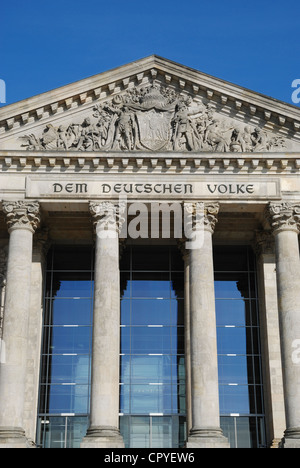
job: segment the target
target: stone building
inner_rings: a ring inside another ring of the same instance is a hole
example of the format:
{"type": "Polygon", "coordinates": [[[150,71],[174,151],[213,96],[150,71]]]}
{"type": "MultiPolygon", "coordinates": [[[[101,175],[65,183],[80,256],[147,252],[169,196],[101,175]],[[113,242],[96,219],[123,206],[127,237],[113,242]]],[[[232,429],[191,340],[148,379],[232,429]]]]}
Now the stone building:
{"type": "Polygon", "coordinates": [[[300,447],[300,272],[299,251],[300,209],[300,109],[156,56],[150,57],[5,107],[0,110],[0,344],[0,447],[161,447],[165,448],[196,447],[300,447]]]}

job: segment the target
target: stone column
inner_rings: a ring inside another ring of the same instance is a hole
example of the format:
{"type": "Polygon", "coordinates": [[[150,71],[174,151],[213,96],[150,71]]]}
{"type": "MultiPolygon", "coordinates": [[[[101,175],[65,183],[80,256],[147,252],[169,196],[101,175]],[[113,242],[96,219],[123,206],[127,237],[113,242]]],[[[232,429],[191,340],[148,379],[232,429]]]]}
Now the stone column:
{"type": "Polygon", "coordinates": [[[260,321],[261,329],[261,344],[264,358],[262,364],[264,378],[267,442],[270,448],[278,448],[280,443],[286,426],[285,417],[282,369],[280,342],[276,277],[275,240],[270,230],[257,232],[255,240],[255,249],[257,261],[259,300],[260,321]]]}
{"type": "Polygon", "coordinates": [[[24,448],[29,446],[23,426],[26,369],[27,347],[27,336],[30,302],[31,280],[32,248],[33,234],[40,221],[39,214],[39,202],[11,201],[2,203],[10,234],[6,280],[5,307],[0,376],[0,447],[11,448],[24,448]]]}
{"type": "Polygon", "coordinates": [[[283,376],[286,418],[286,427],[283,443],[284,447],[291,448],[300,448],[300,266],[298,236],[300,229],[300,204],[284,202],[280,203],[270,203],[266,213],[275,237],[277,284],[278,292],[278,306],[280,326],[282,360],[283,366],[283,376]]]}
{"type": "Polygon", "coordinates": [[[48,228],[42,228],[41,230],[37,230],[33,238],[33,249],[31,271],[31,285],[30,308],[28,324],[27,357],[26,380],[25,385],[24,420],[24,427],[27,437],[34,442],[36,437],[37,413],[38,409],[39,385],[41,352],[43,312],[43,298],[44,274],[46,266],[46,260],[47,254],[50,244],[48,240],[48,228]]]}
{"type": "Polygon", "coordinates": [[[81,444],[81,448],[121,448],[125,446],[119,431],[119,365],[120,343],[120,285],[119,262],[119,233],[122,222],[122,213],[126,207],[107,202],[97,203],[90,202],[90,210],[93,217],[96,234],[95,270],[94,289],[93,339],[92,354],[91,412],[90,417],[90,426],[81,444]]]}
{"type": "Polygon", "coordinates": [[[229,447],[227,439],[223,435],[220,425],[218,381],[218,369],[217,350],[215,304],[212,241],[212,236],[217,219],[219,208],[218,203],[196,203],[192,208],[196,213],[196,232],[198,239],[194,245],[190,242],[190,322],[191,356],[191,392],[192,414],[192,427],[189,434],[187,444],[187,448],[225,448],[229,447]]]}
{"type": "Polygon", "coordinates": [[[191,367],[190,362],[191,358],[190,351],[190,302],[189,294],[190,296],[189,279],[189,251],[185,247],[185,239],[180,239],[178,242],[178,248],[180,249],[184,263],[184,335],[185,339],[184,343],[185,359],[185,372],[186,380],[185,384],[186,392],[186,430],[188,434],[192,426],[191,399],[191,367]]]}

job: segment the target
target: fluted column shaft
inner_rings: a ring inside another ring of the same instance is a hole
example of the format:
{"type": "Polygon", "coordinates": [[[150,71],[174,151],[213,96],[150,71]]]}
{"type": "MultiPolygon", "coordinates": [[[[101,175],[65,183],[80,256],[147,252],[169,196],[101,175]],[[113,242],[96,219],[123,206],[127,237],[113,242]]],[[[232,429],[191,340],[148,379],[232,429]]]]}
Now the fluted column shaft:
{"type": "Polygon", "coordinates": [[[94,294],[93,329],[92,364],[91,401],[90,426],[86,435],[80,447],[124,447],[119,431],[119,367],[120,339],[120,290],[119,267],[119,231],[121,220],[120,207],[110,202],[96,203],[90,202],[90,209],[94,222],[96,233],[94,294]]]}
{"type": "Polygon", "coordinates": [[[198,213],[198,224],[196,228],[198,236],[198,245],[190,250],[190,322],[191,362],[191,392],[192,414],[192,427],[188,438],[187,447],[201,447],[214,448],[226,446],[227,440],[223,435],[220,426],[218,380],[218,368],[215,309],[214,278],[212,243],[212,236],[217,218],[219,207],[217,203],[196,203],[196,209],[198,213]]]}
{"type": "Polygon", "coordinates": [[[25,432],[23,428],[23,420],[26,370],[27,335],[30,301],[32,252],[33,234],[40,221],[39,214],[39,204],[35,202],[21,202],[3,202],[3,210],[6,215],[9,233],[10,232],[6,281],[5,308],[3,331],[3,340],[1,350],[0,387],[0,443],[7,447],[26,444],[25,432]]]}
{"type": "Polygon", "coordinates": [[[300,447],[300,266],[298,237],[300,229],[300,204],[286,203],[271,203],[267,209],[267,213],[275,238],[276,260],[276,268],[278,295],[278,302],[283,370],[284,391],[286,418],[285,445],[300,447]]]}

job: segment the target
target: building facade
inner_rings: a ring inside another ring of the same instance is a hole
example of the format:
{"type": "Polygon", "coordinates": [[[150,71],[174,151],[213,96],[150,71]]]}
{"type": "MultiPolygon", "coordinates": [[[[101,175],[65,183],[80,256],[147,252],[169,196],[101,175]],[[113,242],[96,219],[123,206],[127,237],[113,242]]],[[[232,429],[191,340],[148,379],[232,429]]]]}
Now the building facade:
{"type": "Polygon", "coordinates": [[[300,271],[299,248],[300,212],[300,109],[155,56],[150,57],[0,109],[0,350],[0,447],[86,448],[95,447],[118,448],[171,448],[300,447],[300,271]]]}

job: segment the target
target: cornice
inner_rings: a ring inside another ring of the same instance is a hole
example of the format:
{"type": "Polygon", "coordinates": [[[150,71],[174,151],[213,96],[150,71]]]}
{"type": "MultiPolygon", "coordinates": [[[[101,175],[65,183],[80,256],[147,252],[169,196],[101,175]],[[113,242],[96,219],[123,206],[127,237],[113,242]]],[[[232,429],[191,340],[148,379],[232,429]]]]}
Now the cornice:
{"type": "Polygon", "coordinates": [[[9,173],[92,173],[158,173],[192,173],[251,174],[292,174],[299,175],[300,163],[300,153],[233,153],[187,152],[182,153],[170,152],[138,152],[110,151],[106,152],[50,151],[0,151],[0,170],[2,174],[9,173]]]}
{"type": "Polygon", "coordinates": [[[43,120],[60,113],[92,103],[128,89],[135,86],[145,84],[157,79],[166,84],[187,93],[200,96],[215,103],[223,108],[232,108],[238,113],[259,117],[263,121],[283,129],[286,128],[296,136],[300,136],[300,111],[298,107],[283,102],[263,95],[242,87],[211,76],[204,73],[160,57],[154,55],[122,66],[27,99],[4,107],[0,109],[0,136],[21,127],[25,129],[27,124],[39,123],[43,120]]]}

